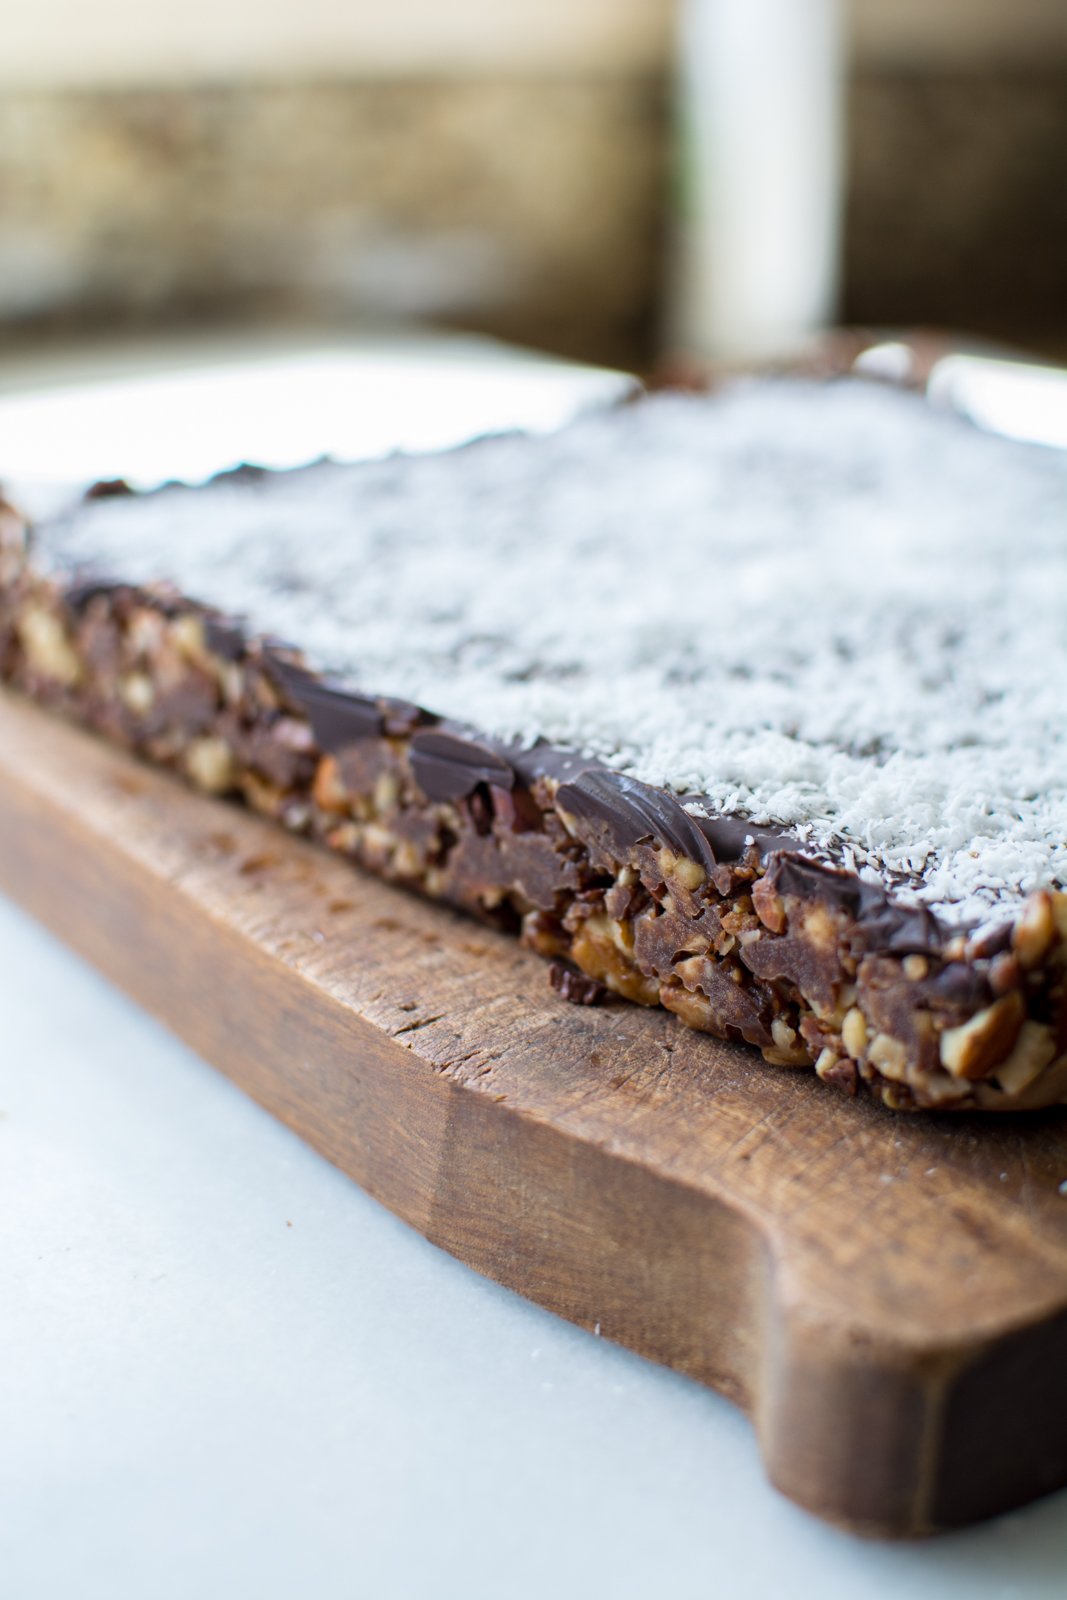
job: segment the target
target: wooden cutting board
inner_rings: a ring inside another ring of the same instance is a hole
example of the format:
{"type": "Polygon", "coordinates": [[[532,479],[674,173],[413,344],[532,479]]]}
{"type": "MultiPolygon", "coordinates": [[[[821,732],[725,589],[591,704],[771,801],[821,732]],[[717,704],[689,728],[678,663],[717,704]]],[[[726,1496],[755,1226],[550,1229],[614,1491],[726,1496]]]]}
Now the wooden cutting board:
{"type": "Polygon", "coordinates": [[[206,799],[9,696],[0,696],[0,886],[399,1216],[469,1265],[568,1318],[717,1388],[751,1413],[772,1482],[809,1510],[866,1531],[902,1535],[961,1525],[1067,1484],[1067,1193],[1067,1121],[1056,1112],[1004,1120],[902,1116],[842,1098],[806,1073],[765,1067],[756,1054],[691,1032],[669,1016],[621,1004],[588,1010],[567,1006],[548,989],[545,964],[506,938],[382,884],[235,807],[206,799]]]}

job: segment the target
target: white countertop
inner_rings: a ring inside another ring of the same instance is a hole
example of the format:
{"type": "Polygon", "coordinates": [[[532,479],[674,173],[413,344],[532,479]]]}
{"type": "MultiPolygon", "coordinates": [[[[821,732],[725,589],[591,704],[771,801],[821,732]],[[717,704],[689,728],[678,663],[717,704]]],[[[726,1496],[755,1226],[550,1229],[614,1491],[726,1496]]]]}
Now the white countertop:
{"type": "Polygon", "coordinates": [[[151,1600],[286,1596],[514,1600],[594,1595],[843,1600],[1058,1597],[1067,1581],[1067,1495],[974,1531],[921,1546],[873,1545],[820,1525],[765,1486],[750,1425],[718,1396],[572,1327],[478,1277],[404,1227],[10,905],[0,900],[0,961],[4,1014],[0,1067],[0,1584],[4,1600],[151,1600]]]}
{"type": "MultiPolygon", "coordinates": [[[[962,1536],[914,1547],[868,1544],[818,1524],[766,1487],[749,1423],[719,1397],[566,1324],[479,1278],[405,1228],[3,900],[0,904],[0,1600],[268,1600],[294,1594],[314,1600],[534,1600],[593,1596],[787,1600],[1062,1598],[1067,1587],[1067,1495],[962,1536]]],[[[148,444],[163,406],[175,406],[183,463],[193,459],[208,423],[195,382],[154,388],[159,351],[0,368],[5,472],[34,475],[38,440],[67,440],[60,476],[78,476],[84,429],[44,430],[74,402],[68,393],[19,409],[15,396],[61,384],[132,376],[135,388],[81,392],[81,417],[97,416],[100,401],[144,415],[148,444]]],[[[472,370],[464,410],[446,407],[449,429],[549,421],[558,393],[538,372],[506,402],[472,370]]],[[[294,409],[292,370],[252,422],[243,411],[225,446],[233,459],[274,449],[283,396],[294,409]]],[[[363,439],[382,421],[379,373],[364,351],[353,384],[374,377],[375,405],[335,404],[329,414],[363,439]]],[[[99,476],[134,464],[99,460],[102,445],[131,437],[113,418],[90,454],[99,476]]],[[[391,426],[438,428],[434,407],[415,420],[399,392],[391,426]]],[[[323,374],[315,354],[303,374],[319,393],[323,374]]],[[[204,355],[183,345],[183,360],[195,367],[204,355]]]]}

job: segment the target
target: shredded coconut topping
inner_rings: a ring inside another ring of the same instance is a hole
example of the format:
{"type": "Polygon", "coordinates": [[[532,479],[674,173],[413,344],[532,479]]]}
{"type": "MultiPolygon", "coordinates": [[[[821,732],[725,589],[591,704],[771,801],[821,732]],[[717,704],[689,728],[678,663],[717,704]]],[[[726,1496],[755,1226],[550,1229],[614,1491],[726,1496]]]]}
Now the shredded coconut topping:
{"type": "Polygon", "coordinates": [[[91,503],[37,533],[38,558],[56,570],[78,569],[139,582],[168,577],[186,593],[299,645],[313,664],[366,691],[406,697],[497,737],[551,740],[695,800],[689,807],[794,828],[813,848],[960,922],[1011,909],[1020,893],[1067,876],[1067,454],[992,438],[906,394],[855,379],[822,385],[783,380],[743,382],[713,397],[662,396],[586,418],[550,439],[504,436],[448,453],[355,466],[324,465],[250,484],[229,483],[91,503]]]}

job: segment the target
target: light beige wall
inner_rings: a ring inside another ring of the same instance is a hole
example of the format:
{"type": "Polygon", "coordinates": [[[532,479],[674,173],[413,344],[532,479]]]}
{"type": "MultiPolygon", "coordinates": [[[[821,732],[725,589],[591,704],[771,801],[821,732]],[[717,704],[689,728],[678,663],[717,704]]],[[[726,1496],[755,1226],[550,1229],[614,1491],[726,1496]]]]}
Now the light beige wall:
{"type": "Polygon", "coordinates": [[[344,76],[466,75],[481,72],[533,75],[556,71],[623,74],[658,64],[666,55],[673,0],[388,0],[243,0],[35,0],[6,16],[0,77],[18,83],[144,83],[308,72],[344,76]]]}
{"type": "MultiPolygon", "coordinates": [[[[669,60],[677,0],[389,0],[254,0],[36,0],[6,7],[0,83],[27,86],[176,83],[309,74],[356,77],[489,73],[533,76],[551,73],[620,75],[661,71],[669,60]]],[[[857,63],[945,64],[977,60],[1067,56],[1067,0],[843,0],[857,63]]]]}

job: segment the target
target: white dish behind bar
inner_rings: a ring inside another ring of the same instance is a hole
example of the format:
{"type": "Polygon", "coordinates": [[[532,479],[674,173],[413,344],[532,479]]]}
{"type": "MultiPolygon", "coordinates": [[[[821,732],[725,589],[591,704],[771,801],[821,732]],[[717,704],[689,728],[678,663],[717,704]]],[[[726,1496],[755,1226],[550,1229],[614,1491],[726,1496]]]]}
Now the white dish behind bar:
{"type": "Polygon", "coordinates": [[[493,432],[552,432],[586,410],[619,402],[637,389],[636,380],[620,373],[565,362],[474,336],[404,335],[353,340],[226,342],[141,347],[126,356],[119,350],[80,360],[0,367],[0,482],[16,488],[32,510],[49,509],[76,484],[121,478],[140,490],[174,479],[196,484],[245,462],[285,470],[328,456],[345,462],[447,448],[493,432]]]}

